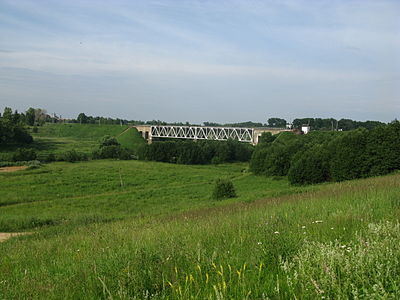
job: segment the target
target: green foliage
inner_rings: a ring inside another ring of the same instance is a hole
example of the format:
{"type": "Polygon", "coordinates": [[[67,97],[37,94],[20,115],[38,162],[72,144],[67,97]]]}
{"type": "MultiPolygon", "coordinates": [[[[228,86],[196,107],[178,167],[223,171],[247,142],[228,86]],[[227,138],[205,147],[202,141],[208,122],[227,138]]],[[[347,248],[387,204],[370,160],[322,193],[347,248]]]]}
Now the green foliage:
{"type": "Polygon", "coordinates": [[[396,121],[388,125],[379,127],[369,132],[367,139],[366,151],[365,156],[366,157],[365,164],[370,176],[383,175],[394,171],[395,170],[400,170],[400,122],[396,121]]]}
{"type": "Polygon", "coordinates": [[[73,162],[84,161],[88,160],[88,156],[84,153],[77,152],[77,151],[73,149],[74,150],[70,150],[64,153],[62,157],[62,160],[69,162],[73,162]]]}
{"type": "Polygon", "coordinates": [[[390,124],[379,126],[371,130],[363,128],[345,132],[312,132],[306,135],[298,136],[291,134],[281,134],[275,139],[268,135],[262,137],[260,142],[256,147],[250,162],[250,169],[254,174],[270,176],[289,176],[289,181],[294,184],[308,184],[329,181],[342,181],[371,176],[383,175],[400,169],[400,124],[397,120],[390,124]]]}
{"type": "MultiPolygon", "coordinates": [[[[53,220],[55,224],[60,223],[64,226],[73,226],[86,224],[92,216],[98,216],[96,222],[142,216],[155,215],[161,215],[173,212],[204,208],[210,205],[210,196],[214,181],[218,178],[230,178],[234,180],[235,186],[240,193],[238,197],[229,201],[249,202],[259,198],[263,198],[309,190],[311,187],[301,187],[289,186],[287,180],[276,181],[269,178],[243,174],[244,164],[202,165],[187,165],[167,164],[155,162],[145,162],[133,160],[90,160],[92,161],[74,163],[60,162],[45,164],[40,170],[21,173],[0,173],[0,232],[7,230],[17,231],[29,227],[29,221],[32,216],[42,220],[53,220]],[[13,203],[24,203],[24,205],[8,205],[13,203]]],[[[18,165],[26,165],[25,161],[18,165]]],[[[224,200],[217,203],[223,205],[224,200]]]]}
{"type": "Polygon", "coordinates": [[[289,288],[290,298],[296,298],[300,290],[304,299],[310,299],[323,297],[329,299],[347,299],[351,298],[380,299],[397,298],[400,294],[400,290],[395,287],[400,266],[400,224],[391,222],[381,222],[376,224],[372,223],[368,225],[365,233],[356,235],[353,241],[346,243],[338,241],[322,242],[306,242],[294,258],[283,262],[281,266],[286,278],[289,288]]]}
{"type": "Polygon", "coordinates": [[[27,161],[36,160],[37,156],[37,154],[35,150],[30,148],[18,148],[15,153],[14,153],[12,158],[14,162],[15,161],[27,161]]]}
{"type": "Polygon", "coordinates": [[[301,137],[290,133],[281,133],[276,137],[265,135],[262,142],[257,145],[250,162],[250,170],[257,175],[276,176],[286,176],[289,170],[292,157],[299,151],[301,150],[304,145],[300,140],[301,137]]]}
{"type": "Polygon", "coordinates": [[[220,178],[215,181],[214,190],[213,188],[212,198],[216,200],[220,200],[226,198],[232,198],[236,197],[236,192],[233,184],[231,180],[225,179],[220,178]]]}
{"type": "Polygon", "coordinates": [[[115,137],[113,137],[111,136],[107,135],[103,137],[100,143],[100,147],[113,146],[120,146],[120,144],[115,137]]]}
{"type": "Polygon", "coordinates": [[[286,128],[286,125],[287,123],[285,119],[277,118],[269,118],[268,121],[268,127],[282,128],[286,128]]]}
{"type": "Polygon", "coordinates": [[[227,142],[213,141],[176,141],[154,142],[148,145],[143,145],[139,150],[139,159],[182,164],[202,164],[219,163],[241,161],[248,161],[250,158],[253,150],[252,146],[232,140],[225,141],[227,142]]]}
{"type": "Polygon", "coordinates": [[[53,162],[57,160],[57,158],[55,154],[54,153],[50,153],[46,156],[45,161],[48,162],[53,162]]]}
{"type": "Polygon", "coordinates": [[[270,144],[275,140],[277,136],[272,134],[271,132],[263,132],[259,138],[258,140],[258,144],[260,144],[264,145],[270,144]]]}
{"type": "Polygon", "coordinates": [[[367,176],[367,172],[365,164],[366,158],[366,151],[368,131],[364,129],[358,129],[358,130],[347,132],[335,139],[327,146],[331,155],[330,158],[330,175],[334,181],[340,181],[353,179],[367,176]]]}
{"type": "Polygon", "coordinates": [[[26,121],[27,125],[32,126],[35,124],[35,109],[31,107],[31,108],[28,109],[25,114],[26,118],[26,121]]]}
{"type": "Polygon", "coordinates": [[[88,123],[88,118],[84,113],[80,113],[77,118],[77,120],[80,124],[84,124],[88,123]]]}
{"type": "MultiPolygon", "coordinates": [[[[145,299],[256,299],[349,299],[399,299],[398,278],[400,262],[399,210],[392,207],[390,200],[399,188],[399,174],[322,186],[318,191],[244,203],[242,196],[220,202],[212,201],[208,197],[210,185],[206,184],[211,176],[221,177],[222,167],[204,166],[181,166],[138,161],[122,162],[95,161],[77,164],[51,164],[38,170],[26,171],[17,176],[0,174],[2,186],[17,187],[19,195],[23,186],[36,197],[32,184],[52,185],[31,204],[1,206],[0,228],[16,228],[36,226],[33,235],[15,237],[0,244],[0,293],[4,299],[25,299],[34,296],[39,299],[95,299],[102,298],[145,299]],[[141,184],[128,191],[117,189],[112,193],[111,175],[122,166],[128,173],[124,178],[141,184]],[[95,184],[98,177],[104,177],[87,196],[63,198],[66,191],[77,193],[95,184]],[[53,180],[59,180],[59,185],[69,185],[63,190],[54,190],[57,186],[53,180]],[[108,222],[111,214],[125,219],[108,222]],[[71,218],[75,218],[80,226],[71,226],[71,218]],[[85,212],[84,216],[77,214],[78,208],[85,212]],[[193,179],[198,175],[204,175],[203,180],[193,179]],[[163,174],[163,184],[156,180],[163,174]],[[83,186],[79,189],[74,188],[80,181],[83,186]],[[60,176],[43,172],[51,170],[60,176]],[[178,202],[190,211],[184,212],[178,202]],[[108,185],[110,189],[106,192],[103,185],[108,185]],[[166,204],[166,193],[171,197],[166,204]],[[201,197],[192,199],[201,191],[201,197]],[[141,205],[147,202],[146,211],[141,205]],[[83,178],[90,182],[85,185],[83,178]],[[136,209],[137,216],[131,212],[136,209]]],[[[259,188],[263,177],[235,178],[235,186],[250,189],[259,188]]],[[[241,170],[233,165],[225,165],[226,173],[241,170]]]]}
{"type": "Polygon", "coordinates": [[[21,120],[20,116],[17,111],[13,115],[11,108],[6,107],[0,120],[0,146],[14,144],[27,144],[32,142],[33,140],[32,136],[30,136],[21,120]]]}
{"type": "Polygon", "coordinates": [[[305,151],[298,153],[293,159],[292,164],[288,173],[288,177],[289,181],[293,184],[314,184],[324,182],[329,180],[329,159],[328,152],[320,145],[316,145],[311,148],[305,151]]]}

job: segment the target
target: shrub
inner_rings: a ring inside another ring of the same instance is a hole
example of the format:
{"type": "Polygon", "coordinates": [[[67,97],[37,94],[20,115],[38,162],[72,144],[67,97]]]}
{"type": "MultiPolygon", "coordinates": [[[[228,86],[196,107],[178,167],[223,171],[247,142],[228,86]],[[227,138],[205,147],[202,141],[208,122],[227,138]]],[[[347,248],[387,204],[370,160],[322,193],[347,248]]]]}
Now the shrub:
{"type": "Polygon", "coordinates": [[[12,159],[14,160],[12,161],[28,161],[35,160],[37,157],[36,151],[34,149],[26,148],[20,148],[16,150],[16,151],[13,155],[12,159]]]}
{"type": "Polygon", "coordinates": [[[103,137],[100,143],[100,147],[115,146],[120,146],[120,144],[115,137],[114,137],[107,135],[103,137]]]}
{"type": "Polygon", "coordinates": [[[65,152],[63,156],[63,160],[69,162],[84,161],[88,160],[88,159],[87,155],[83,153],[79,153],[74,150],[70,150],[70,151],[65,152]]]}
{"type": "Polygon", "coordinates": [[[216,156],[212,158],[211,163],[215,165],[217,165],[223,163],[222,159],[218,156],[216,156]]]}
{"type": "Polygon", "coordinates": [[[212,196],[213,199],[218,200],[225,198],[232,198],[236,197],[236,194],[234,186],[232,182],[232,181],[225,179],[217,179],[215,183],[215,184],[212,196]]]}
{"type": "Polygon", "coordinates": [[[56,154],[51,153],[47,155],[45,159],[46,162],[53,162],[57,160],[56,156],[54,155],[56,154]]]}
{"type": "Polygon", "coordinates": [[[330,164],[330,173],[334,181],[350,180],[367,176],[366,167],[366,163],[368,160],[366,153],[367,140],[369,133],[366,129],[358,129],[353,131],[347,132],[333,140],[328,146],[331,155],[330,164]]]}
{"type": "Polygon", "coordinates": [[[327,153],[321,145],[316,145],[310,149],[301,153],[298,153],[295,158],[288,173],[288,178],[291,184],[312,184],[324,182],[329,180],[329,158],[327,153]]]}

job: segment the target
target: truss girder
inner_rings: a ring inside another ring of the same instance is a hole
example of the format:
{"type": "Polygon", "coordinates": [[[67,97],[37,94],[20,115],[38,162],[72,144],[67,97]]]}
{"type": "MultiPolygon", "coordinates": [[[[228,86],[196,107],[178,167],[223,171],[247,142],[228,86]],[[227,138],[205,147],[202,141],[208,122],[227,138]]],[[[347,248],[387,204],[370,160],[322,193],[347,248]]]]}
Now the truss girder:
{"type": "Polygon", "coordinates": [[[225,141],[229,139],[237,140],[241,142],[246,142],[253,143],[253,137],[254,129],[250,128],[221,127],[211,127],[189,126],[179,126],[159,125],[151,126],[151,138],[172,138],[185,139],[214,140],[225,141]]]}

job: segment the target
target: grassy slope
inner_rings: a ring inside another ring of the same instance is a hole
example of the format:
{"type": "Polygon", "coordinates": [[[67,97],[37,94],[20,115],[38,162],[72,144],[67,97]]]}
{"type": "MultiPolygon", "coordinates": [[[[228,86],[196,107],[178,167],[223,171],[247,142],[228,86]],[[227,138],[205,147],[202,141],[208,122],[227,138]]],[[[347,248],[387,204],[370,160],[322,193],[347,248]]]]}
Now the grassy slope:
{"type": "Polygon", "coordinates": [[[135,152],[138,148],[139,147],[145,143],[145,141],[139,133],[135,128],[127,128],[129,129],[125,130],[116,136],[119,143],[126,148],[131,150],[135,152]]]}
{"type": "MultiPolygon", "coordinates": [[[[59,154],[74,149],[77,151],[90,154],[93,150],[97,148],[102,137],[106,135],[117,136],[120,143],[125,147],[134,151],[139,146],[144,143],[144,141],[135,128],[129,128],[128,126],[112,125],[78,124],[46,124],[38,129],[38,133],[33,133],[34,143],[28,146],[35,149],[39,153],[39,158],[44,158],[50,153],[59,154]]],[[[8,147],[6,148],[0,149],[0,160],[10,160],[12,152],[16,150],[16,147],[8,147]]]]}
{"type": "MultiPolygon", "coordinates": [[[[64,231],[61,227],[43,228],[34,235],[16,238],[0,244],[0,294],[7,298],[92,299],[105,298],[142,299],[148,296],[178,299],[267,298],[283,299],[294,298],[353,298],[357,295],[366,298],[398,298],[400,294],[400,228],[398,224],[400,213],[400,174],[321,186],[308,192],[246,203],[221,203],[215,207],[209,199],[211,176],[236,176],[235,183],[242,201],[289,192],[286,181],[278,181],[241,174],[242,165],[206,166],[194,167],[152,163],[104,161],[74,164],[55,164],[46,167],[41,177],[39,171],[24,171],[18,175],[1,177],[2,190],[15,190],[16,183],[21,185],[18,201],[26,202],[25,195],[36,186],[44,187],[55,174],[64,174],[58,185],[60,195],[57,199],[0,208],[7,215],[30,214],[34,215],[45,209],[57,211],[64,205],[79,215],[89,211],[98,211],[105,215],[122,215],[131,208],[133,216],[140,197],[133,191],[143,190],[143,196],[139,206],[145,217],[127,219],[109,224],[91,224],[64,231]],[[118,171],[120,166],[130,192],[119,194],[118,171]],[[112,193],[104,198],[96,194],[97,188],[99,193],[112,193]],[[189,209],[199,208],[185,213],[175,212],[189,209]],[[160,212],[164,214],[155,218],[150,215],[160,212]],[[88,194],[86,198],[78,198],[81,193],[88,194]],[[72,188],[80,182],[79,188],[72,188]]],[[[49,199],[54,198],[58,190],[49,184],[47,190],[49,199]]]]}
{"type": "Polygon", "coordinates": [[[273,180],[268,178],[256,177],[241,171],[246,168],[246,164],[234,164],[214,166],[185,166],[152,162],[103,160],[78,163],[53,163],[36,170],[21,171],[16,173],[0,173],[0,189],[2,193],[0,200],[0,231],[20,230],[47,224],[64,224],[72,223],[76,224],[124,218],[131,216],[168,213],[174,211],[185,210],[216,205],[210,198],[214,180],[219,177],[228,177],[233,179],[238,191],[239,198],[225,201],[246,201],[288,193],[303,191],[311,188],[290,187],[286,180],[273,180]]]}

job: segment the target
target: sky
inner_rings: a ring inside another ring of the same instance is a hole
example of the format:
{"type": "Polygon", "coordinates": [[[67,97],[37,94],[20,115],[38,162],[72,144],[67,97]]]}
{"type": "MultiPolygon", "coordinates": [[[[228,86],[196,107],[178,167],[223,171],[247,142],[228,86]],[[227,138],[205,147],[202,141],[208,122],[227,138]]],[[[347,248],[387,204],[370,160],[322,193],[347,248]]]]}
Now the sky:
{"type": "Polygon", "coordinates": [[[95,116],[117,117],[132,120],[159,120],[198,123],[208,121],[225,123],[245,121],[266,122],[271,117],[280,117],[289,121],[295,118],[311,117],[390,121],[400,116],[400,0],[353,1],[317,0],[248,1],[200,0],[81,1],[75,0],[0,0],[0,110],[7,106],[23,111],[30,107],[42,108],[67,118],[76,118],[80,112],[95,116]]]}

